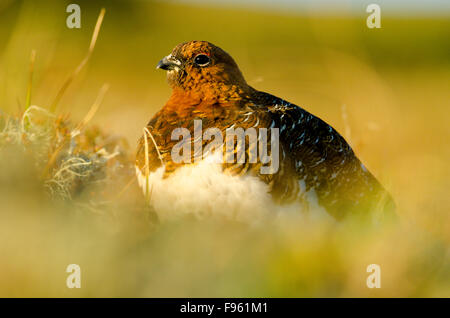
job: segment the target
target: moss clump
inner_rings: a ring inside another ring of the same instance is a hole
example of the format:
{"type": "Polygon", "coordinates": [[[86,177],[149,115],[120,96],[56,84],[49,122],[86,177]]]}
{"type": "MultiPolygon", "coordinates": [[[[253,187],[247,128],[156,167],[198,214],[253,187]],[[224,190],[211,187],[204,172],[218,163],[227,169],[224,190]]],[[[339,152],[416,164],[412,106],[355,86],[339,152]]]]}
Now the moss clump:
{"type": "Polygon", "coordinates": [[[53,114],[42,108],[35,106],[31,106],[24,113],[17,116],[1,116],[0,151],[5,150],[14,146],[15,151],[21,151],[29,155],[34,162],[34,167],[41,178],[44,186],[51,197],[57,199],[68,200],[81,195],[91,196],[97,194],[107,183],[110,178],[120,175],[129,175],[132,169],[129,158],[127,157],[128,145],[123,138],[107,134],[95,126],[84,129],[72,124],[67,116],[53,114]]]}

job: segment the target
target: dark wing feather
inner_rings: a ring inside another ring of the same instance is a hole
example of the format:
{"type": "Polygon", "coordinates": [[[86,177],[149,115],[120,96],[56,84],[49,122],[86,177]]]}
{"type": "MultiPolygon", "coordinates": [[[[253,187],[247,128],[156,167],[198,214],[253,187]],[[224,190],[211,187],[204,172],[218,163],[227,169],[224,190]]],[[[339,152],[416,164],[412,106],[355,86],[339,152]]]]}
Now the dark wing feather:
{"type": "MultiPolygon", "coordinates": [[[[291,170],[295,172],[295,177],[304,187],[303,192],[314,190],[317,196],[318,203],[326,208],[328,212],[338,219],[340,219],[349,214],[356,214],[368,215],[367,212],[375,210],[391,213],[394,205],[390,196],[376,179],[364,166],[356,156],[347,142],[336,130],[319,118],[299,107],[269,94],[259,93],[258,104],[263,105],[268,109],[274,126],[279,128],[282,151],[286,156],[285,161],[291,164],[291,170]]],[[[274,187],[283,186],[284,180],[278,180],[274,187]]]]}
{"type": "MultiPolygon", "coordinates": [[[[389,195],[375,178],[361,163],[349,145],[339,133],[319,118],[299,107],[267,93],[257,92],[247,100],[240,100],[234,107],[210,106],[206,108],[195,107],[181,115],[175,112],[159,111],[146,126],[158,146],[160,157],[152,140],[148,138],[148,160],[150,173],[161,166],[161,158],[165,165],[165,175],[167,176],[183,164],[173,163],[171,156],[172,147],[179,141],[171,140],[171,134],[174,128],[185,127],[192,133],[194,119],[202,119],[203,128],[218,127],[225,136],[225,130],[230,127],[255,128],[265,128],[272,127],[279,128],[280,140],[280,167],[275,174],[259,174],[260,163],[254,164],[247,161],[243,164],[224,164],[224,169],[235,176],[247,173],[256,175],[269,185],[274,199],[281,203],[287,203],[298,199],[306,204],[305,193],[312,191],[316,194],[318,202],[335,218],[340,219],[349,214],[371,215],[369,211],[383,205],[381,211],[393,210],[393,202],[389,195]]],[[[142,136],[139,142],[136,165],[143,171],[145,166],[145,140],[142,136]]]]}

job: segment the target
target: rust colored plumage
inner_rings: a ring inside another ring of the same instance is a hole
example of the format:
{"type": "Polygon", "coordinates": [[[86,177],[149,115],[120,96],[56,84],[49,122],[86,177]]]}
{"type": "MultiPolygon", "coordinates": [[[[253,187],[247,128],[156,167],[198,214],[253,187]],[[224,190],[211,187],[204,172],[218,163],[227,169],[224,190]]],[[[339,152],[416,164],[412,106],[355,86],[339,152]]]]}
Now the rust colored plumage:
{"type": "MultiPolygon", "coordinates": [[[[194,120],[201,120],[203,129],[216,127],[224,134],[229,127],[256,128],[278,128],[280,144],[280,167],[274,174],[261,174],[259,169],[262,163],[250,163],[248,159],[243,163],[223,163],[223,171],[236,176],[249,175],[256,176],[267,185],[274,201],[281,205],[295,201],[302,202],[306,210],[309,205],[304,195],[313,191],[319,204],[326,209],[328,213],[338,219],[350,214],[368,213],[378,207],[378,211],[392,212],[393,202],[389,195],[371,173],[367,170],[341,135],[329,125],[300,107],[269,94],[256,90],[247,84],[237,65],[230,55],[207,41],[192,41],[179,45],[157,65],[168,72],[168,81],[172,89],[172,95],[163,108],[153,116],[147,126],[155,140],[162,158],[159,157],[156,147],[151,142],[148,146],[148,171],[153,172],[164,164],[164,178],[168,178],[184,163],[175,163],[171,157],[171,149],[178,141],[171,138],[172,131],[177,128],[187,128],[193,136],[194,128],[194,120]]],[[[144,138],[140,138],[135,166],[141,171],[145,171],[146,156],[144,138]]],[[[209,142],[203,141],[203,148],[209,142]]]]}

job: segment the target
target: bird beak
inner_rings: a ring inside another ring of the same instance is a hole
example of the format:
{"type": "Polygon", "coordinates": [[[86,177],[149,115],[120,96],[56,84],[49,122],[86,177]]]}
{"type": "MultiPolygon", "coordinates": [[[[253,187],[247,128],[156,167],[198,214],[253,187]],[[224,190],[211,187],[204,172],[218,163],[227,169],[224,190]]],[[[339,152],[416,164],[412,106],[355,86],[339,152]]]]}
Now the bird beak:
{"type": "Polygon", "coordinates": [[[168,55],[158,62],[156,69],[168,70],[172,70],[176,68],[180,68],[181,64],[181,62],[177,59],[173,57],[171,56],[173,55],[168,55]]]}

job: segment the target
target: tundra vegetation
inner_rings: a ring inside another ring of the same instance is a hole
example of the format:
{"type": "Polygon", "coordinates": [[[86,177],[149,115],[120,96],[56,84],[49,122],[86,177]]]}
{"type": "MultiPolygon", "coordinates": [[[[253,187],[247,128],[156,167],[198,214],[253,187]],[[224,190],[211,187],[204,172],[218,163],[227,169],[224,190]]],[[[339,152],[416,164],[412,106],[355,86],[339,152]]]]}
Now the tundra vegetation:
{"type": "Polygon", "coordinates": [[[103,297],[123,296],[128,297],[346,297],[446,297],[450,296],[449,244],[450,240],[450,203],[448,193],[450,184],[448,111],[450,104],[450,20],[443,17],[383,17],[381,29],[368,29],[364,16],[325,16],[240,9],[133,1],[113,1],[106,6],[103,24],[97,19],[101,8],[97,1],[79,1],[82,18],[81,29],[65,27],[67,3],[59,1],[5,1],[0,9],[0,296],[15,297],[103,297]],[[170,92],[161,73],[154,71],[155,63],[176,44],[191,39],[205,39],[227,48],[238,61],[250,85],[286,98],[323,118],[343,134],[364,162],[393,195],[398,207],[399,221],[395,224],[368,226],[351,219],[338,223],[309,220],[269,223],[254,228],[231,220],[208,219],[200,221],[188,218],[166,223],[160,223],[137,185],[134,174],[134,151],[146,121],[164,102],[170,92]],[[81,271],[81,288],[68,289],[66,285],[68,264],[79,264],[81,271]],[[370,264],[380,265],[381,288],[368,288],[366,281],[370,264]]]}

